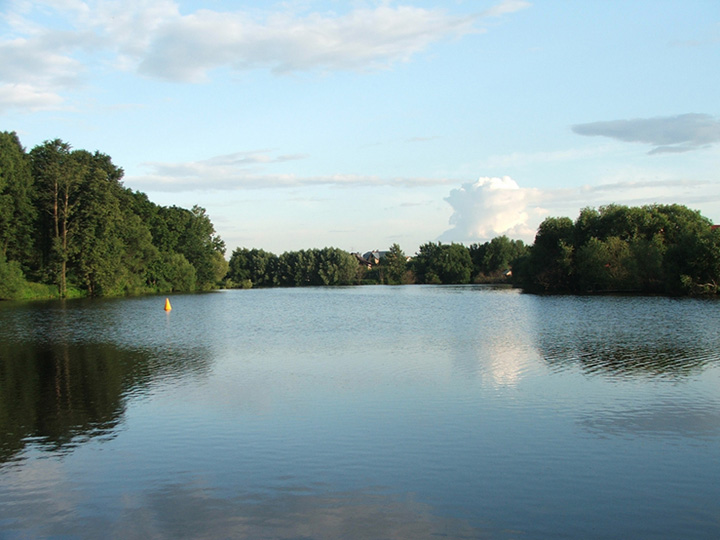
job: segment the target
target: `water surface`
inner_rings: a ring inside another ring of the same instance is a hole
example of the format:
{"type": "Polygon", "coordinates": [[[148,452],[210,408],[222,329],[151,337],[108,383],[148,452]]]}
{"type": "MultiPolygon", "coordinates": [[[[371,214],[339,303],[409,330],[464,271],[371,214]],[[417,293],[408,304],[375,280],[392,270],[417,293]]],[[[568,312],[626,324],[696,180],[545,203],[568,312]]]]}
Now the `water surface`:
{"type": "Polygon", "coordinates": [[[273,289],[172,296],[173,312],[163,312],[164,297],[15,304],[0,302],[0,538],[275,538],[279,539],[570,538],[719,538],[720,523],[720,303],[708,300],[623,297],[539,297],[504,288],[410,286],[390,287],[273,289]]]}

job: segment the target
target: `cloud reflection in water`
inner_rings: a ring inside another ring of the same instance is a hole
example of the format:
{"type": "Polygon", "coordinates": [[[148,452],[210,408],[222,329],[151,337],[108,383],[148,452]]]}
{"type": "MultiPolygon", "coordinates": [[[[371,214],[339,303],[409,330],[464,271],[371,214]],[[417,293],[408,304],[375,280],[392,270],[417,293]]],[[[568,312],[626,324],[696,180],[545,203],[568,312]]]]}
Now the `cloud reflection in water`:
{"type": "MultiPolygon", "coordinates": [[[[145,493],[140,497],[124,497],[117,502],[118,516],[99,516],[83,519],[81,510],[72,499],[41,504],[32,496],[19,496],[15,511],[14,530],[6,528],[7,533],[37,537],[71,536],[78,538],[166,539],[189,538],[218,538],[337,539],[356,540],[390,538],[401,540],[428,540],[437,538],[460,539],[498,537],[463,520],[442,516],[429,505],[417,501],[410,495],[396,496],[366,491],[315,495],[299,493],[259,494],[230,497],[214,493],[212,489],[199,483],[168,484],[145,493]]],[[[65,479],[66,487],[72,492],[70,480],[65,479]]],[[[55,493],[66,491],[55,486],[55,493]]],[[[53,476],[56,482],[61,481],[57,474],[53,476]]]]}

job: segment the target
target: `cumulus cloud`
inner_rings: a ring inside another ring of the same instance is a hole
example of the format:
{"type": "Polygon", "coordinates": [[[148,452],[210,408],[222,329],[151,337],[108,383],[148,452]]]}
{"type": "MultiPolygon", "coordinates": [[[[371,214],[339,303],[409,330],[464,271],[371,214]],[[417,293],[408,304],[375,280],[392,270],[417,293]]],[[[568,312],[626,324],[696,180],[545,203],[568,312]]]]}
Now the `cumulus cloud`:
{"type": "Polygon", "coordinates": [[[476,182],[463,184],[460,188],[452,190],[445,200],[454,208],[449,223],[454,226],[439,238],[443,241],[474,242],[485,241],[501,235],[532,241],[539,218],[548,212],[539,206],[542,196],[541,192],[536,189],[521,188],[511,177],[481,177],[476,182]]]}
{"type": "Polygon", "coordinates": [[[510,177],[495,178],[481,177],[476,182],[463,184],[460,188],[453,189],[445,200],[452,206],[453,212],[450,218],[451,228],[438,237],[440,241],[465,243],[484,242],[501,235],[532,242],[538,226],[546,216],[565,216],[574,219],[582,208],[587,206],[596,207],[613,203],[634,206],[650,204],[683,204],[706,211],[705,207],[714,209],[720,201],[720,185],[714,182],[683,179],[669,175],[659,178],[654,174],[650,177],[640,171],[629,171],[628,173],[599,184],[578,187],[550,189],[522,188],[510,177]]]}
{"type": "Polygon", "coordinates": [[[649,144],[655,147],[648,153],[653,154],[686,152],[709,146],[720,141],[720,121],[708,114],[690,113],[667,117],[659,117],[644,119],[618,120],[572,125],[572,130],[579,135],[608,137],[627,142],[639,142],[649,144]]]}

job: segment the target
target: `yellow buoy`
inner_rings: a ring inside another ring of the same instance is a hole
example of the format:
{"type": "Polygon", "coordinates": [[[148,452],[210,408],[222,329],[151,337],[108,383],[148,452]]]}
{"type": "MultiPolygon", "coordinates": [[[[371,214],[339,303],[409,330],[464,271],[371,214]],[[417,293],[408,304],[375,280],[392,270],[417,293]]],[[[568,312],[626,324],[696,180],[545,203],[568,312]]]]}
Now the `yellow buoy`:
{"type": "Polygon", "coordinates": [[[166,298],[164,310],[169,312],[170,310],[171,312],[172,308],[170,303],[169,298],[166,298]]]}

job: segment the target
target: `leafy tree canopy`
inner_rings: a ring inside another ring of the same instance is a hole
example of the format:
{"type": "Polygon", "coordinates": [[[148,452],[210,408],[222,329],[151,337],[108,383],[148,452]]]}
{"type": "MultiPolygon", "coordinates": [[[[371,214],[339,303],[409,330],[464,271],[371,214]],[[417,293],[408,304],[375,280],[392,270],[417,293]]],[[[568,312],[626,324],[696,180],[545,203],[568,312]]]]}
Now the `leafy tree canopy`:
{"type": "Polygon", "coordinates": [[[224,243],[217,234],[205,210],[197,205],[190,210],[154,205],[144,194],[126,189],[122,184],[123,170],[106,154],[73,149],[68,143],[58,139],[47,141],[26,153],[15,133],[2,132],[0,136],[0,254],[2,258],[2,272],[8,281],[0,292],[0,298],[29,297],[37,293],[47,297],[47,290],[35,287],[26,279],[54,285],[60,297],[78,294],[98,296],[159,292],[204,290],[218,286],[227,271],[224,243]]]}

